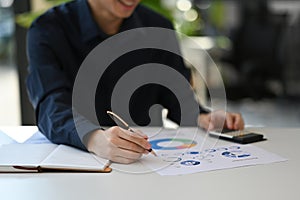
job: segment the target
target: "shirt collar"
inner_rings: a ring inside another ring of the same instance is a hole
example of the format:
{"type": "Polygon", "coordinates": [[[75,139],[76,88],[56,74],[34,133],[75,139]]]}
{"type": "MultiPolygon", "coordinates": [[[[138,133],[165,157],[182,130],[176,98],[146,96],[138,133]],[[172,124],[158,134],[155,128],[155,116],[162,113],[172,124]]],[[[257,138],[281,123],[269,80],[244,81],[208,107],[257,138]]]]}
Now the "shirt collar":
{"type": "Polygon", "coordinates": [[[98,36],[102,33],[101,32],[97,24],[93,18],[91,12],[91,10],[88,4],[87,0],[79,0],[77,6],[77,12],[79,16],[79,24],[82,36],[84,41],[88,41],[98,36]]]}
{"type": "MultiPolygon", "coordinates": [[[[104,39],[108,37],[110,37],[106,34],[100,29],[95,21],[92,16],[90,7],[89,6],[87,0],[79,0],[78,3],[77,9],[78,9],[79,20],[79,24],[82,36],[84,41],[86,42],[91,40],[99,36],[104,39]]],[[[134,12],[129,18],[125,19],[120,28],[120,32],[135,28],[141,27],[142,23],[138,15],[137,10],[139,9],[139,5],[134,12]]]]}

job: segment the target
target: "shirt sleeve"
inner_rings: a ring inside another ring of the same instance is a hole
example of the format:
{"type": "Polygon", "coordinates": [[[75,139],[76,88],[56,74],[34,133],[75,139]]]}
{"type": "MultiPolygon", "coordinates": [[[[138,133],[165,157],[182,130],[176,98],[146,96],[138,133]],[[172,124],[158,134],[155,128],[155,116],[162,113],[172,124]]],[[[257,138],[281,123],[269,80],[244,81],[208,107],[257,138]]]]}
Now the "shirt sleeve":
{"type": "Polygon", "coordinates": [[[75,119],[73,118],[72,107],[72,81],[69,80],[54,52],[53,45],[60,45],[54,42],[55,36],[50,34],[49,25],[46,27],[37,26],[33,25],[28,32],[28,46],[27,51],[29,63],[29,74],[26,81],[29,97],[32,104],[35,110],[37,124],[41,132],[51,141],[58,144],[64,144],[73,146],[81,149],[86,150],[83,140],[84,136],[92,131],[101,128],[88,120],[81,116],[75,119]],[[77,130],[75,125],[76,120],[77,130]]]}

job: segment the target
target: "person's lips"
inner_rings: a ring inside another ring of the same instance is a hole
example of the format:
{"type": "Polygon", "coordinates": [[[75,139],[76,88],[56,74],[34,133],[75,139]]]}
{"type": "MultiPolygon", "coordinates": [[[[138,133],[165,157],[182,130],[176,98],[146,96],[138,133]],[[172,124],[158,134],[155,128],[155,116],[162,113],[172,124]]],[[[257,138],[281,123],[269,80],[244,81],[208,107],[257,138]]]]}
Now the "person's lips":
{"type": "Polygon", "coordinates": [[[135,6],[136,4],[136,2],[135,1],[123,0],[118,0],[121,4],[128,8],[131,8],[135,6]]]}

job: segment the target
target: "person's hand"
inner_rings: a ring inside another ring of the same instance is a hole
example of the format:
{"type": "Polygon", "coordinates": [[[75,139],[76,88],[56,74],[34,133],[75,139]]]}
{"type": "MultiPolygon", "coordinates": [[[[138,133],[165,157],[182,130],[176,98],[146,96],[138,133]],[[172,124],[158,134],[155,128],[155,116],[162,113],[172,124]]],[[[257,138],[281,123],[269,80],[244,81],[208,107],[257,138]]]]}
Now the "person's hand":
{"type": "Polygon", "coordinates": [[[229,129],[236,130],[240,130],[244,129],[244,121],[240,113],[232,113],[219,110],[220,111],[216,111],[206,114],[200,114],[198,118],[198,122],[199,126],[207,130],[220,130],[224,128],[229,129]]]}
{"type": "Polygon", "coordinates": [[[134,162],[140,158],[144,154],[150,153],[146,150],[151,148],[151,144],[147,141],[148,137],[139,131],[134,132],[134,133],[116,126],[114,126],[104,131],[102,130],[97,130],[91,133],[88,139],[87,143],[87,147],[88,151],[92,152],[99,156],[103,158],[108,159],[113,162],[122,163],[126,164],[134,162]]]}

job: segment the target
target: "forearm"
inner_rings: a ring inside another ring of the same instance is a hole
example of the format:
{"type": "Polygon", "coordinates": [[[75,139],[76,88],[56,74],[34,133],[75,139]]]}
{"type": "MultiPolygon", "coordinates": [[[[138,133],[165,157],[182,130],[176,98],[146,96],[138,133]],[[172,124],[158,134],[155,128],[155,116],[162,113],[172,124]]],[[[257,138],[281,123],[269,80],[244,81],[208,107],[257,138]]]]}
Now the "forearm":
{"type": "Polygon", "coordinates": [[[74,118],[73,115],[71,105],[67,104],[63,99],[66,99],[63,94],[59,93],[50,95],[41,102],[40,102],[37,110],[36,110],[38,126],[40,130],[48,139],[54,143],[60,144],[64,144],[76,147],[81,149],[86,150],[86,147],[83,141],[84,136],[97,129],[99,129],[99,127],[90,122],[84,117],[79,115],[74,118]],[[74,125],[76,121],[76,126],[74,125]]]}

